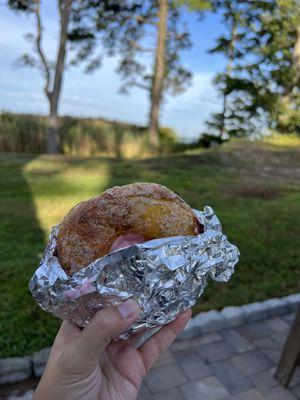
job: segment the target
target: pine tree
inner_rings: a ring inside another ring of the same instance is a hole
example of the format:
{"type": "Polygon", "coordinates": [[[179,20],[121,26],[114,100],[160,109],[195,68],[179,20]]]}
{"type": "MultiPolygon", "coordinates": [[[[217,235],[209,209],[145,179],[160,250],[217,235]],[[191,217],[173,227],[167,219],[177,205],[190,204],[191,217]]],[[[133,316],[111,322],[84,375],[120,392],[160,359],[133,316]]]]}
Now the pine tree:
{"type": "Polygon", "coordinates": [[[218,2],[222,8],[229,35],[220,37],[216,46],[212,51],[224,54],[227,58],[227,72],[217,75],[216,82],[223,97],[223,106],[222,111],[214,115],[208,126],[213,133],[219,132],[220,136],[227,135],[224,137],[260,134],[265,126],[283,132],[299,132],[300,127],[299,98],[300,42],[299,31],[300,11],[299,0],[251,0],[241,1],[237,0],[230,2],[224,1],[218,2]],[[235,10],[234,14],[230,13],[230,8],[235,10]],[[236,29],[232,22],[236,22],[236,29]]]}
{"type": "Polygon", "coordinates": [[[190,82],[191,74],[183,65],[180,55],[181,51],[189,49],[191,45],[189,34],[186,28],[181,22],[180,8],[176,2],[171,0],[150,0],[146,2],[140,2],[140,6],[136,8],[134,16],[129,16],[126,24],[118,31],[116,36],[107,42],[116,53],[121,55],[118,71],[123,79],[122,92],[127,94],[131,88],[136,87],[146,90],[149,97],[149,140],[152,150],[157,152],[159,144],[159,116],[162,103],[167,92],[175,94],[182,92],[190,82]]]}
{"type": "Polygon", "coordinates": [[[201,134],[213,140],[218,136],[218,143],[233,137],[239,137],[249,135],[255,131],[257,124],[257,113],[250,100],[249,95],[245,96],[245,87],[246,83],[241,74],[240,62],[247,57],[247,50],[248,30],[245,11],[244,2],[237,0],[216,0],[212,2],[214,11],[222,11],[224,25],[226,28],[226,32],[217,38],[215,47],[209,50],[210,53],[215,53],[222,54],[225,59],[225,71],[216,75],[214,82],[219,92],[221,101],[221,110],[213,114],[207,122],[208,131],[201,134]]]}

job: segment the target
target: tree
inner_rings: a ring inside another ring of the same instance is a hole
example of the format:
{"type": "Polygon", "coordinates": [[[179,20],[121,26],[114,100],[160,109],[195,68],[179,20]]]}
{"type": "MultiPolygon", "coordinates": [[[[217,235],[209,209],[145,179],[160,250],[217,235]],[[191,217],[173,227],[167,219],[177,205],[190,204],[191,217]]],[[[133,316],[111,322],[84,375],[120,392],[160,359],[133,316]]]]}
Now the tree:
{"type": "Polygon", "coordinates": [[[118,33],[118,38],[123,37],[109,45],[122,55],[118,69],[123,79],[122,92],[127,93],[133,87],[138,87],[147,91],[150,100],[149,115],[149,137],[150,145],[154,151],[157,151],[159,143],[159,114],[162,102],[167,91],[173,94],[181,93],[190,81],[191,75],[181,63],[180,52],[189,49],[191,45],[189,34],[184,25],[180,26],[181,16],[177,2],[170,0],[150,0],[146,2],[140,2],[133,16],[128,16],[128,21],[118,33]],[[154,35],[155,43],[149,44],[154,35]],[[149,60],[148,54],[152,54],[152,60],[149,60]]]}
{"type": "Polygon", "coordinates": [[[228,33],[221,36],[217,39],[217,45],[210,51],[221,53],[226,57],[227,67],[224,73],[218,74],[215,81],[223,98],[222,110],[218,113],[214,114],[208,124],[209,129],[223,137],[260,134],[264,126],[284,132],[300,130],[300,96],[299,92],[300,78],[300,38],[299,34],[300,6],[299,0],[236,0],[232,1],[222,0],[216,0],[213,5],[222,9],[225,23],[228,33]]]}
{"type": "Polygon", "coordinates": [[[233,136],[243,136],[251,134],[256,128],[255,118],[257,117],[256,112],[248,98],[245,94],[245,84],[240,73],[240,63],[247,55],[246,48],[248,27],[245,18],[245,2],[238,0],[212,0],[213,11],[222,12],[224,26],[226,27],[226,31],[216,39],[216,45],[208,51],[213,54],[215,53],[222,54],[225,59],[225,71],[216,75],[214,82],[219,92],[222,103],[220,111],[213,114],[207,122],[207,126],[208,130],[205,134],[212,137],[218,136],[221,142],[233,136]]]}
{"type": "Polygon", "coordinates": [[[127,18],[130,11],[134,9],[135,5],[127,6],[122,6],[115,0],[105,0],[101,1],[93,0],[57,0],[57,4],[59,13],[59,27],[60,25],[57,54],[54,61],[50,60],[43,47],[43,36],[44,30],[41,15],[41,0],[8,0],[8,4],[10,8],[18,12],[23,12],[32,15],[35,20],[35,31],[26,36],[34,43],[32,54],[24,54],[20,59],[21,65],[25,66],[36,67],[41,71],[44,81],[44,92],[49,104],[49,117],[46,152],[55,154],[59,152],[59,144],[60,142],[58,109],[62,91],[62,84],[65,71],[67,53],[71,44],[73,49],[71,64],[78,65],[78,63],[85,62],[87,71],[91,71],[100,65],[102,53],[93,57],[94,52],[101,39],[105,41],[110,30],[116,27],[124,22],[124,17],[127,18]],[[102,25],[96,27],[95,13],[101,13],[102,25]]]}
{"type": "Polygon", "coordinates": [[[261,59],[268,64],[268,69],[258,71],[263,80],[268,83],[270,94],[276,101],[271,103],[273,108],[267,109],[270,116],[271,127],[273,127],[281,132],[298,132],[300,135],[300,0],[277,0],[274,5],[273,9],[261,14],[259,18],[258,46],[262,46],[261,51],[261,59]]]}
{"type": "Polygon", "coordinates": [[[42,46],[43,36],[43,27],[41,17],[41,0],[9,0],[8,5],[13,9],[20,12],[25,12],[34,16],[35,20],[35,34],[29,34],[27,37],[34,42],[34,51],[35,55],[24,54],[21,59],[23,65],[37,67],[42,71],[44,82],[44,92],[49,103],[49,120],[47,140],[47,153],[58,153],[59,147],[58,105],[61,94],[66,55],[66,47],[68,39],[68,28],[72,4],[72,0],[59,0],[58,5],[60,24],[60,28],[58,44],[58,49],[56,59],[53,65],[48,59],[42,46]]]}
{"type": "Polygon", "coordinates": [[[168,8],[168,0],[159,0],[158,21],[157,50],[156,49],[155,63],[154,70],[152,78],[151,97],[151,102],[149,122],[149,128],[150,142],[153,147],[157,148],[159,144],[159,138],[158,133],[159,125],[158,121],[160,104],[162,98],[164,79],[166,72],[166,64],[165,60],[166,48],[167,30],[168,8]]]}

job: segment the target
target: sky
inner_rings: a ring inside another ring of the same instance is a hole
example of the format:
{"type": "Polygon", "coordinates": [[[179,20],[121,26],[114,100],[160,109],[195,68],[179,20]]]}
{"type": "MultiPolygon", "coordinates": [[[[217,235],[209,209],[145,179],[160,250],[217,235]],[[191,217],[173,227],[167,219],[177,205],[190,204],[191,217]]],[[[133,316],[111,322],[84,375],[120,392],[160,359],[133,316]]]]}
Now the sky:
{"type": "MultiPolygon", "coordinates": [[[[167,96],[162,107],[160,119],[161,125],[173,128],[185,142],[197,139],[211,113],[219,109],[221,102],[212,82],[214,75],[224,69],[224,61],[221,56],[208,54],[207,50],[213,46],[216,38],[224,29],[219,16],[209,13],[201,22],[195,15],[185,12],[184,17],[190,32],[193,45],[192,49],[184,52],[183,57],[184,64],[193,74],[193,79],[191,84],[185,92],[176,96],[167,96]]],[[[64,77],[62,94],[59,110],[60,115],[72,115],[82,117],[97,117],[123,121],[143,125],[147,124],[149,104],[146,92],[138,88],[132,89],[127,97],[119,93],[121,82],[120,76],[116,72],[118,57],[106,57],[102,63],[102,67],[91,74],[85,74],[83,66],[68,68],[64,77]]],[[[29,16],[14,13],[6,7],[5,0],[0,0],[0,110],[22,113],[35,113],[47,114],[48,105],[43,92],[43,81],[38,70],[27,68],[16,68],[16,59],[31,49],[31,44],[25,40],[24,35],[32,30],[34,26],[34,20],[29,16]]],[[[44,28],[44,37],[43,44],[46,54],[50,57],[56,53],[58,22],[55,1],[44,1],[42,11],[42,21],[44,28]]]]}

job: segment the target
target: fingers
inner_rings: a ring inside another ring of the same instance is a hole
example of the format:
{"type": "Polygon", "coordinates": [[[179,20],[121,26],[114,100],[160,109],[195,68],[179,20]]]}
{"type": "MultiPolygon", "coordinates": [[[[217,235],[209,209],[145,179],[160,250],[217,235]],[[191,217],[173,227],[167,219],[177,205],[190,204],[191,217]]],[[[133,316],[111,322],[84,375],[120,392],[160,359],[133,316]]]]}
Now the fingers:
{"type": "Polygon", "coordinates": [[[66,345],[70,343],[74,340],[79,336],[81,332],[80,328],[76,326],[76,325],[69,321],[63,321],[59,330],[56,337],[52,347],[52,353],[58,354],[61,350],[63,350],[66,345]]]}
{"type": "Polygon", "coordinates": [[[189,320],[191,316],[191,310],[188,310],[182,314],[169,324],[165,326],[157,333],[153,336],[145,343],[139,348],[139,351],[143,360],[147,372],[151,368],[153,364],[157,361],[163,351],[165,351],[183,329],[189,320]]]}
{"type": "Polygon", "coordinates": [[[83,361],[98,361],[100,354],[102,353],[113,337],[117,337],[130,327],[137,319],[140,312],[138,305],[134,300],[128,300],[117,307],[110,307],[98,312],[87,327],[80,334],[75,343],[77,351],[83,361]]]}

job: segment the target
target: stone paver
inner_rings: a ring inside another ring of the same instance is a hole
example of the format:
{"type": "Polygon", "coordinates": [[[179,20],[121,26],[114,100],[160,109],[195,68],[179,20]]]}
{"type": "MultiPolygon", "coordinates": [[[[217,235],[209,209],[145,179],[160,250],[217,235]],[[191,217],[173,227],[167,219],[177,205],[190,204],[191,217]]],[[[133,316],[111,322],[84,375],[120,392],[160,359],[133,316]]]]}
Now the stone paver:
{"type": "Polygon", "coordinates": [[[277,387],[265,388],[261,388],[259,392],[263,395],[266,400],[297,400],[297,397],[290,391],[280,386],[275,386],[277,387]]]}
{"type": "Polygon", "coordinates": [[[240,333],[251,341],[265,336],[268,336],[274,333],[272,329],[264,322],[266,321],[260,321],[258,322],[254,322],[242,325],[241,327],[237,328],[240,333]]]}
{"type": "Polygon", "coordinates": [[[140,388],[137,400],[151,400],[152,398],[152,397],[148,388],[147,387],[145,382],[143,382],[140,388]]]}
{"type": "Polygon", "coordinates": [[[294,320],[294,314],[292,313],[288,314],[287,314],[281,317],[289,326],[291,326],[294,320]]]}
{"type": "Polygon", "coordinates": [[[297,399],[300,399],[300,383],[297,385],[290,388],[292,389],[290,389],[292,393],[296,396],[297,399]]]}
{"type": "Polygon", "coordinates": [[[182,394],[177,388],[166,391],[165,391],[153,396],[152,399],[153,400],[182,400],[182,394]]]}
{"type": "Polygon", "coordinates": [[[262,351],[256,350],[249,352],[236,356],[231,359],[235,366],[246,376],[252,375],[258,372],[260,372],[270,368],[273,366],[273,363],[262,351]]]}
{"type": "Polygon", "coordinates": [[[51,349],[50,347],[48,348],[42,349],[41,351],[34,353],[32,359],[34,374],[35,377],[39,377],[42,376],[43,373],[45,368],[45,364],[46,364],[50,354],[51,349]]]}
{"type": "Polygon", "coordinates": [[[173,351],[178,351],[197,347],[204,344],[212,343],[218,341],[222,341],[222,338],[220,334],[216,332],[215,332],[208,334],[204,334],[196,338],[192,339],[181,340],[177,340],[170,346],[170,350],[173,351]]]}
{"type": "Polygon", "coordinates": [[[211,375],[211,369],[210,365],[199,357],[199,354],[192,349],[187,350],[174,353],[177,363],[185,373],[190,380],[194,380],[211,375]]]}
{"type": "Polygon", "coordinates": [[[269,336],[270,337],[265,337],[254,340],[252,343],[258,348],[271,360],[276,364],[277,364],[281,353],[281,348],[283,347],[279,345],[278,341],[269,336]]]}
{"type": "Polygon", "coordinates": [[[279,344],[276,340],[271,337],[264,337],[252,341],[253,345],[258,348],[263,349],[277,349],[277,350],[281,348],[279,344]]]}
{"type": "Polygon", "coordinates": [[[274,378],[275,367],[271,369],[263,372],[260,372],[249,377],[249,378],[254,386],[259,389],[263,387],[273,387],[278,386],[278,383],[274,378]]]}
{"type": "Polygon", "coordinates": [[[295,370],[295,371],[293,375],[292,379],[290,383],[290,387],[292,387],[300,383],[300,366],[298,366],[295,370]]]}
{"type": "Polygon", "coordinates": [[[29,390],[22,394],[14,395],[11,396],[7,399],[10,400],[32,400],[34,392],[33,390],[29,390]]]}
{"type": "Polygon", "coordinates": [[[276,364],[278,363],[280,357],[281,351],[281,349],[268,349],[264,348],[263,350],[262,348],[262,352],[270,359],[276,364]]]}
{"type": "Polygon", "coordinates": [[[155,364],[155,366],[160,366],[172,363],[175,361],[174,355],[168,350],[164,352],[163,352],[159,359],[155,364]]]}
{"type": "Polygon", "coordinates": [[[211,343],[207,345],[202,345],[197,348],[197,350],[202,358],[210,362],[217,361],[228,358],[236,354],[235,350],[227,343],[225,341],[223,342],[219,342],[211,343]]]}
{"type": "Polygon", "coordinates": [[[186,382],[187,379],[182,371],[177,364],[173,363],[171,364],[167,364],[151,369],[145,379],[147,386],[152,393],[155,394],[162,391],[173,388],[182,384],[186,382]]]}
{"type": "Polygon", "coordinates": [[[0,360],[0,384],[10,382],[14,382],[20,380],[24,380],[31,377],[31,361],[30,357],[24,357],[22,358],[14,357],[12,358],[7,358],[0,360]]]}
{"type": "Polygon", "coordinates": [[[277,332],[284,331],[289,329],[289,324],[281,318],[279,317],[274,317],[270,319],[265,323],[274,331],[277,332]]]}
{"type": "Polygon", "coordinates": [[[226,389],[218,380],[218,379],[213,376],[210,377],[207,377],[197,381],[188,383],[182,386],[181,389],[184,397],[183,398],[187,400],[197,399],[202,400],[202,399],[207,400],[220,400],[225,399],[230,395],[226,389]]]}
{"type": "Polygon", "coordinates": [[[289,332],[289,330],[285,330],[283,331],[277,332],[272,335],[272,338],[276,341],[277,341],[280,346],[283,346],[286,340],[287,336],[289,332]]]}
{"type": "Polygon", "coordinates": [[[255,389],[250,389],[240,394],[233,396],[227,399],[234,400],[265,400],[265,399],[259,391],[255,389]]]}
{"type": "Polygon", "coordinates": [[[221,332],[222,336],[227,343],[239,353],[242,353],[254,349],[254,346],[249,342],[247,338],[246,338],[242,335],[235,329],[228,329],[221,332]]]}
{"type": "Polygon", "coordinates": [[[253,386],[250,380],[247,376],[243,375],[237,367],[231,363],[227,361],[221,361],[223,362],[218,362],[211,364],[211,368],[214,374],[218,379],[226,388],[230,394],[236,394],[245,391],[253,386]]]}
{"type": "MultiPolygon", "coordinates": [[[[230,327],[221,331],[202,334],[192,339],[178,340],[162,355],[145,379],[138,396],[138,400],[300,400],[300,367],[296,369],[295,373],[288,389],[282,388],[273,377],[278,359],[287,336],[288,330],[293,320],[293,313],[288,315],[277,316],[256,322],[252,322],[236,327],[230,327]]],[[[32,395],[38,379],[17,383],[0,385],[0,400],[32,400],[32,395]]],[[[37,353],[33,365],[38,373],[41,357],[47,358],[47,354],[37,353]]],[[[1,365],[2,373],[5,373],[5,365],[1,365]]]]}

